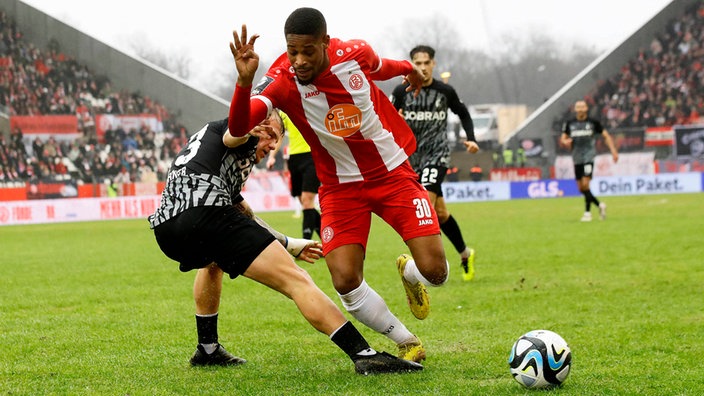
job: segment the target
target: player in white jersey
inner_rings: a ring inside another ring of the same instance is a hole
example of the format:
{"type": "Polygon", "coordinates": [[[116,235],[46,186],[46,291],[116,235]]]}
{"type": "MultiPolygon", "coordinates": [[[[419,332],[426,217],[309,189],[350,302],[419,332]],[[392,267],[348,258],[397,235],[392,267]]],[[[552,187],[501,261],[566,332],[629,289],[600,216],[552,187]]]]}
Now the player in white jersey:
{"type": "Polygon", "coordinates": [[[427,355],[421,341],[390,311],[382,297],[371,288],[364,279],[364,258],[373,214],[378,215],[394,228],[410,249],[412,257],[403,253],[396,260],[412,313],[421,320],[429,314],[429,301],[426,286],[441,286],[448,278],[448,267],[437,217],[425,190],[408,162],[408,157],[415,149],[415,139],[409,127],[374,81],[402,76],[410,83],[409,90],[420,89],[422,73],[410,62],[382,58],[363,40],[345,41],[328,36],[325,17],[317,9],[298,8],[288,17],[284,28],[287,50],[271,67],[262,81],[253,89],[252,84],[259,60],[254,48],[257,34],[248,39],[245,24],[240,35],[234,32],[231,48],[238,72],[237,83],[230,108],[230,133],[236,136],[243,134],[275,108],[279,108],[290,117],[310,146],[321,185],[319,194],[323,249],[334,286],[347,310],[362,323],[393,340],[399,348],[399,357],[420,362],[427,355]]]}

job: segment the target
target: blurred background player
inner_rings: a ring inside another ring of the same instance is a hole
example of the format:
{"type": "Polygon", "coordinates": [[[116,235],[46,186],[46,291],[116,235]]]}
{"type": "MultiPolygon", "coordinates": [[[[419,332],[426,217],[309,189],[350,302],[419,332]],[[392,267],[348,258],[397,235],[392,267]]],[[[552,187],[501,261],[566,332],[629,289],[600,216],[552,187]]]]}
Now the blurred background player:
{"type": "Polygon", "coordinates": [[[607,146],[611,153],[614,163],[618,162],[618,152],[609,133],[598,120],[589,117],[587,103],[583,99],[574,103],[575,117],[566,121],[563,125],[560,143],[565,147],[571,150],[574,164],[575,176],[579,190],[585,197],[585,211],[580,221],[587,222],[592,221],[591,208],[592,203],[598,207],[601,220],[606,219],[606,204],[598,200],[592,193],[590,189],[590,182],[592,178],[596,153],[595,143],[597,136],[602,135],[607,146]]]}
{"type": "MultiPolygon", "coordinates": [[[[320,184],[316,172],[310,148],[298,130],[285,113],[280,111],[280,115],[289,140],[288,149],[287,168],[289,172],[291,196],[300,202],[303,217],[302,222],[302,237],[306,239],[312,239],[315,232],[320,236],[320,227],[321,217],[316,207],[316,198],[320,184]]],[[[269,170],[274,166],[276,153],[282,149],[284,140],[280,140],[274,151],[270,152],[266,165],[269,170]]]]}
{"type": "Polygon", "coordinates": [[[181,150],[171,166],[159,208],[149,218],[157,243],[166,256],[180,263],[179,267],[182,272],[198,269],[193,290],[198,338],[197,348],[190,360],[192,366],[220,365],[224,366],[244,364],[245,360],[231,354],[219,343],[217,324],[223,274],[227,273],[233,279],[242,275],[275,290],[292,299],[305,318],[314,328],[330,337],[354,362],[356,372],[363,374],[413,371],[423,369],[421,365],[374,351],[363,337],[326,294],[317,287],[307,272],[295,264],[289,253],[310,262],[316,261],[322,253],[320,244],[314,241],[289,238],[274,230],[253,214],[240,193],[254,165],[274,149],[283,132],[283,125],[278,113],[274,110],[264,121],[242,137],[234,137],[227,133],[228,119],[210,122],[189,138],[188,145],[181,150]]]}
{"type": "Polygon", "coordinates": [[[415,135],[417,143],[417,150],[409,159],[414,171],[418,174],[420,183],[428,190],[428,194],[439,219],[441,229],[460,255],[463,280],[468,281],[474,278],[475,250],[467,246],[457,222],[448,209],[444,199],[441,185],[450,167],[451,151],[452,145],[448,137],[448,115],[450,110],[458,116],[467,138],[463,145],[469,153],[476,153],[479,148],[475,138],[473,122],[467,107],[459,98],[454,88],[446,83],[433,77],[433,72],[436,65],[434,48],[424,45],[418,45],[410,51],[411,60],[423,73],[422,88],[417,96],[407,90],[408,84],[401,84],[395,87],[392,94],[392,100],[395,107],[403,116],[415,135]]]}

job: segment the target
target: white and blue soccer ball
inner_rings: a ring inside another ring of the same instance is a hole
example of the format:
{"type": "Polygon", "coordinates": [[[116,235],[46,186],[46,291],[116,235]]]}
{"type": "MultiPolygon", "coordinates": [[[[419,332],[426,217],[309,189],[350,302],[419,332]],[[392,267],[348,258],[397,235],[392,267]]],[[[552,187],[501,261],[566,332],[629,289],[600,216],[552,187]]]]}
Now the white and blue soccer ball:
{"type": "Polygon", "coordinates": [[[533,330],[521,336],[512,347],[508,361],[513,378],[526,388],[548,388],[561,385],[567,378],[570,372],[572,361],[572,355],[571,350],[566,341],[557,333],[547,330],[533,330]]]}

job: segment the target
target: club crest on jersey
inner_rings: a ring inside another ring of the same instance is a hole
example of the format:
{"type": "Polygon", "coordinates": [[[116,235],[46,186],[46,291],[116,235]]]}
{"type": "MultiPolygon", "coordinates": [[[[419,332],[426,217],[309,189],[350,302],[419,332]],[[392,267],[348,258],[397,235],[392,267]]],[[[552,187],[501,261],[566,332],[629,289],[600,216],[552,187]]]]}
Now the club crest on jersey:
{"type": "Polygon", "coordinates": [[[326,115],[325,120],[325,126],[329,133],[339,137],[346,137],[350,136],[359,130],[362,122],[362,112],[355,104],[338,104],[331,108],[326,115]]]}
{"type": "Polygon", "coordinates": [[[334,231],[333,230],[329,225],[322,230],[322,240],[325,244],[329,242],[333,239],[334,235],[334,231]]]}
{"type": "Polygon", "coordinates": [[[364,84],[364,80],[360,74],[354,73],[349,79],[349,85],[351,89],[355,90],[359,90],[363,88],[364,84]]]}

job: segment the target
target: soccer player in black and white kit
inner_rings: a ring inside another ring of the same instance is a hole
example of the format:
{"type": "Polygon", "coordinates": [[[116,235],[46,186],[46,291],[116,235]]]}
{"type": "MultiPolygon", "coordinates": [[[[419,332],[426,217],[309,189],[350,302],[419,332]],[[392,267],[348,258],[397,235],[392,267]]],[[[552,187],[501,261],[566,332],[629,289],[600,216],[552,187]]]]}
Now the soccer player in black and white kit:
{"type": "Polygon", "coordinates": [[[585,211],[580,221],[588,222],[593,219],[590,211],[592,203],[597,206],[602,220],[606,219],[606,204],[598,200],[592,193],[590,189],[590,182],[592,178],[596,153],[595,142],[598,135],[602,135],[607,146],[611,153],[614,163],[618,162],[618,152],[608,131],[604,129],[599,121],[588,116],[588,105],[583,99],[574,103],[575,117],[567,121],[563,125],[560,144],[571,150],[574,164],[575,176],[580,191],[585,197],[585,211]]]}
{"type": "Polygon", "coordinates": [[[421,364],[403,360],[383,352],[375,351],[327,295],[319,289],[305,270],[295,264],[289,253],[311,263],[322,255],[321,244],[311,240],[290,238],[274,230],[253,214],[241,195],[241,191],[254,165],[267,155],[281,138],[283,127],[278,111],[272,111],[270,116],[242,138],[227,134],[228,119],[209,122],[191,137],[172,164],[162,196],[161,206],[148,218],[158,244],[166,256],[180,263],[180,270],[184,272],[197,269],[193,292],[196,305],[196,321],[199,344],[190,362],[192,366],[237,365],[247,362],[229,353],[218,341],[217,318],[224,273],[233,278],[242,275],[267,286],[292,299],[302,314],[314,328],[330,337],[354,362],[356,372],[363,374],[416,371],[423,368],[421,364]]]}
{"type": "Polygon", "coordinates": [[[474,135],[473,123],[467,108],[458,96],[453,87],[432,77],[436,62],[434,58],[435,50],[431,47],[424,45],[418,45],[410,51],[411,60],[423,72],[423,82],[421,92],[416,96],[413,91],[407,92],[405,83],[394,88],[392,95],[392,101],[397,110],[401,113],[415,134],[417,145],[416,152],[408,159],[418,176],[420,183],[426,188],[439,219],[441,229],[461,256],[461,265],[463,272],[463,279],[468,281],[474,278],[474,267],[475,251],[467,246],[457,222],[447,208],[441,186],[450,165],[451,148],[447,133],[448,125],[448,109],[457,115],[466,133],[467,138],[464,144],[468,152],[476,153],[479,148],[474,135]]]}

